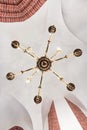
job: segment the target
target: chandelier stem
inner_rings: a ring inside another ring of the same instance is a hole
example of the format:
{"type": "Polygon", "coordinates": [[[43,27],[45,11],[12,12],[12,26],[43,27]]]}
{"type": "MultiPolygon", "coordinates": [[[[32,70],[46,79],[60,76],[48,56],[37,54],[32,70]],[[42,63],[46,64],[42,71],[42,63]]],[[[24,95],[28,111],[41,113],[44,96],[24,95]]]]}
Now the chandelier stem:
{"type": "Polygon", "coordinates": [[[40,82],[40,84],[38,88],[38,96],[40,96],[40,91],[42,86],[43,74],[43,70],[42,72],[40,82]]]}
{"type": "Polygon", "coordinates": [[[23,47],[19,46],[18,49],[22,50],[24,53],[25,49],[23,47]]]}
{"type": "Polygon", "coordinates": [[[32,77],[37,73],[37,69],[31,76],[32,77]]]}
{"type": "Polygon", "coordinates": [[[67,58],[67,55],[64,55],[66,56],[53,60],[56,61],[57,61],[67,58]]]}
{"type": "Polygon", "coordinates": [[[34,67],[26,70],[21,70],[21,71],[16,73],[15,75],[20,75],[24,73],[25,72],[33,70],[37,68],[38,67],[34,67]]]}
{"type": "Polygon", "coordinates": [[[53,34],[54,33],[51,33],[48,40],[51,41],[53,34]]]}
{"type": "Polygon", "coordinates": [[[43,70],[42,72],[40,82],[39,88],[41,88],[42,84],[43,76],[43,70]]]}
{"type": "Polygon", "coordinates": [[[59,75],[54,71],[51,69],[51,72],[61,81],[66,85],[68,84],[64,79],[64,78],[59,75]]]}
{"type": "MultiPolygon", "coordinates": [[[[37,60],[38,58],[38,56],[34,53],[36,52],[31,51],[30,53],[29,50],[24,48],[20,46],[17,48],[21,49],[24,53],[30,54],[29,55],[37,60]]],[[[30,47],[29,46],[29,48],[30,48],[30,47]]]]}
{"type": "Polygon", "coordinates": [[[40,92],[41,88],[38,88],[38,96],[40,96],[40,92]]]}
{"type": "Polygon", "coordinates": [[[27,78],[26,83],[30,83],[32,79],[37,72],[37,70],[35,70],[30,77],[27,78]]]}
{"type": "Polygon", "coordinates": [[[60,60],[69,58],[73,56],[73,53],[72,53],[68,55],[66,55],[63,57],[53,60],[53,62],[58,61],[60,60]]]}
{"type": "Polygon", "coordinates": [[[47,47],[45,52],[45,56],[47,56],[48,51],[49,47],[49,45],[51,41],[48,40],[48,42],[47,47]]]}
{"type": "Polygon", "coordinates": [[[49,49],[49,47],[51,40],[52,36],[52,32],[50,36],[51,37],[49,37],[46,49],[45,54],[46,57],[49,49]]]}
{"type": "Polygon", "coordinates": [[[30,53],[25,49],[24,53],[26,53],[30,55],[32,57],[36,59],[36,57],[32,54],[30,53]]]}
{"type": "Polygon", "coordinates": [[[21,70],[21,74],[22,73],[29,71],[36,69],[38,68],[36,67],[31,68],[26,70],[21,70]]]}
{"type": "Polygon", "coordinates": [[[26,49],[26,52],[32,56],[33,56],[37,61],[39,57],[37,55],[32,49],[33,48],[29,47],[26,49]]]}
{"type": "Polygon", "coordinates": [[[21,70],[21,71],[14,74],[16,76],[21,75],[26,72],[36,69],[38,67],[34,67],[26,70],[21,70]]]}

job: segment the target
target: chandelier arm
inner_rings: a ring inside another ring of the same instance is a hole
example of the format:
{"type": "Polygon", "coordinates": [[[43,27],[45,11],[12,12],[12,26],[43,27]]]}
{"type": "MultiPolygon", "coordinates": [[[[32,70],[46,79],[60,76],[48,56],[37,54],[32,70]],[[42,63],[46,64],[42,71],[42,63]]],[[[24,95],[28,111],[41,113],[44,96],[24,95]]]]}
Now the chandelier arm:
{"type": "Polygon", "coordinates": [[[39,58],[33,50],[30,52],[26,49],[25,48],[25,52],[37,60],[39,58]]]}
{"type": "Polygon", "coordinates": [[[42,87],[42,83],[43,77],[44,72],[42,71],[40,82],[38,89],[38,96],[40,96],[40,91],[42,87]]]}
{"type": "Polygon", "coordinates": [[[49,58],[52,59],[57,55],[57,51],[49,58]]]}
{"type": "Polygon", "coordinates": [[[40,92],[41,88],[38,88],[38,96],[40,96],[40,92]]]}
{"type": "Polygon", "coordinates": [[[38,88],[41,88],[42,84],[43,76],[44,72],[42,71],[40,82],[40,84],[38,88]]]}
{"type": "Polygon", "coordinates": [[[40,91],[42,87],[42,83],[43,77],[43,70],[42,72],[40,82],[38,89],[38,97],[40,95],[40,91]]]}
{"type": "Polygon", "coordinates": [[[53,62],[58,61],[60,60],[69,58],[73,56],[73,53],[72,53],[68,55],[66,55],[63,57],[53,60],[53,62]]]}
{"type": "Polygon", "coordinates": [[[36,69],[38,67],[34,67],[26,70],[21,70],[21,71],[14,74],[16,76],[20,75],[28,71],[30,71],[36,69]]]}
{"type": "Polygon", "coordinates": [[[67,58],[66,54],[65,56],[54,60],[55,61],[57,61],[67,58]]]}
{"type": "Polygon", "coordinates": [[[51,40],[53,33],[51,33],[49,38],[48,41],[47,46],[45,51],[45,55],[46,57],[49,49],[49,46],[51,42],[51,40]]]}
{"type": "Polygon", "coordinates": [[[64,78],[59,75],[54,71],[51,69],[51,72],[62,82],[66,85],[68,85],[68,84],[64,79],[64,78]]]}
{"type": "Polygon", "coordinates": [[[26,53],[30,55],[32,57],[36,59],[36,57],[32,54],[26,51],[28,50],[25,49],[24,53],[26,53]]]}
{"type": "Polygon", "coordinates": [[[60,76],[55,72],[52,70],[51,70],[54,75],[63,83],[67,86],[66,87],[69,91],[73,91],[75,89],[75,85],[72,83],[67,83],[64,79],[64,78],[60,76]]]}
{"type": "Polygon", "coordinates": [[[21,70],[21,72],[22,74],[28,71],[30,71],[36,69],[37,69],[37,67],[33,67],[25,70],[21,70]]]}
{"type": "Polygon", "coordinates": [[[36,69],[39,69],[36,67],[31,68],[26,70],[22,70],[16,73],[11,72],[7,73],[6,77],[8,80],[12,80],[17,76],[21,75],[26,72],[29,71],[36,69]]]}
{"type": "Polygon", "coordinates": [[[34,73],[33,72],[31,76],[33,77],[37,72],[37,69],[34,73]]]}
{"type": "MultiPolygon", "coordinates": [[[[34,51],[29,52],[28,48],[26,49],[20,46],[18,48],[22,50],[23,52],[28,54],[32,57],[36,59],[38,59],[38,57],[35,53],[34,51]]],[[[30,48],[30,47],[29,46],[29,48],[30,48]]]]}
{"type": "Polygon", "coordinates": [[[50,58],[51,59],[53,59],[57,54],[61,52],[61,50],[57,50],[50,58]]]}
{"type": "Polygon", "coordinates": [[[32,79],[35,75],[37,72],[37,70],[35,70],[30,77],[27,78],[26,83],[30,83],[32,79]]]}

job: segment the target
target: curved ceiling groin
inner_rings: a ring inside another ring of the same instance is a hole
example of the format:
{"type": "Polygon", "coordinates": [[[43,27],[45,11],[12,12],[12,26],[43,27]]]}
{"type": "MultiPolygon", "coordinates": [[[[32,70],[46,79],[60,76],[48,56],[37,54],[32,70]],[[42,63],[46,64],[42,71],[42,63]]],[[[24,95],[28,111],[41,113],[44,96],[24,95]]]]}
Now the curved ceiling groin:
{"type": "Polygon", "coordinates": [[[36,13],[45,2],[47,0],[0,0],[0,22],[20,22],[26,20],[36,13]]]}

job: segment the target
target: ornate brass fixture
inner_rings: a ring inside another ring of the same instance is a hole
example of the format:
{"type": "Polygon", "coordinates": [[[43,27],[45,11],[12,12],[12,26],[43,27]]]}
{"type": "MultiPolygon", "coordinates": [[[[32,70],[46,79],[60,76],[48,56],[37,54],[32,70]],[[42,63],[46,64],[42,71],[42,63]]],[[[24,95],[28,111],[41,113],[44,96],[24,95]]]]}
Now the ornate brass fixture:
{"type": "Polygon", "coordinates": [[[37,67],[42,71],[46,71],[50,69],[51,67],[51,65],[52,61],[48,58],[44,56],[44,57],[39,58],[37,62],[37,67]]]}
{"type": "Polygon", "coordinates": [[[61,51],[59,48],[49,59],[47,55],[48,54],[49,46],[51,42],[51,39],[53,35],[56,31],[56,27],[53,25],[49,27],[48,30],[50,34],[50,36],[48,40],[47,46],[45,52],[46,53],[42,56],[40,57],[39,58],[36,54],[32,49],[31,47],[26,48],[26,49],[20,46],[20,43],[17,41],[16,40],[12,41],[11,46],[15,49],[19,48],[20,49],[25,53],[29,54],[32,57],[36,60],[36,66],[32,68],[30,68],[26,70],[21,70],[20,72],[16,73],[11,72],[7,73],[6,77],[8,80],[12,80],[18,75],[20,75],[28,71],[34,70],[34,74],[33,72],[31,76],[27,78],[27,82],[31,81],[33,77],[37,72],[37,70],[40,70],[41,72],[41,76],[40,83],[38,87],[38,93],[34,98],[34,102],[37,104],[41,103],[42,99],[42,97],[40,95],[40,91],[42,87],[42,82],[44,73],[48,71],[50,71],[62,82],[66,85],[67,90],[72,91],[75,89],[75,85],[72,83],[67,83],[64,79],[64,78],[59,75],[52,69],[52,65],[53,63],[58,61],[61,60],[69,58],[72,56],[74,56],[78,57],[82,55],[82,50],[77,48],[77,49],[74,50],[73,53],[72,53],[68,55],[66,55],[60,58],[54,59],[54,58],[57,54],[61,52],[61,51]]]}

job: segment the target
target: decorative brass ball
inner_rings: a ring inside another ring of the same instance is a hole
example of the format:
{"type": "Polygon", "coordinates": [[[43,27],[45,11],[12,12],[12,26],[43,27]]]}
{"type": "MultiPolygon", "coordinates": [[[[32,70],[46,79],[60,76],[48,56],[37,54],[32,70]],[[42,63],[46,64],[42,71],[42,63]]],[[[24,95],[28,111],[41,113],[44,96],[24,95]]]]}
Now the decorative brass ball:
{"type": "Polygon", "coordinates": [[[56,31],[56,27],[53,25],[48,28],[49,33],[55,33],[56,31]]]}
{"type": "Polygon", "coordinates": [[[75,89],[75,85],[73,83],[69,83],[68,85],[67,83],[67,88],[69,91],[73,91],[75,89]]]}
{"type": "Polygon", "coordinates": [[[13,42],[12,40],[11,46],[16,49],[19,47],[20,43],[18,41],[14,40],[13,42]]]}
{"type": "Polygon", "coordinates": [[[75,49],[73,53],[76,57],[78,57],[82,55],[82,50],[80,49],[75,49]]]}
{"type": "Polygon", "coordinates": [[[7,72],[6,78],[9,80],[13,80],[15,78],[15,74],[11,72],[9,72],[8,74],[7,72]]]}
{"type": "Polygon", "coordinates": [[[38,95],[37,94],[34,98],[34,102],[37,104],[41,103],[42,99],[42,97],[38,95]]]}

